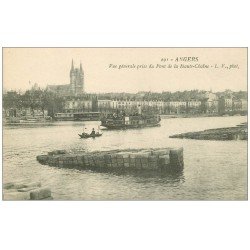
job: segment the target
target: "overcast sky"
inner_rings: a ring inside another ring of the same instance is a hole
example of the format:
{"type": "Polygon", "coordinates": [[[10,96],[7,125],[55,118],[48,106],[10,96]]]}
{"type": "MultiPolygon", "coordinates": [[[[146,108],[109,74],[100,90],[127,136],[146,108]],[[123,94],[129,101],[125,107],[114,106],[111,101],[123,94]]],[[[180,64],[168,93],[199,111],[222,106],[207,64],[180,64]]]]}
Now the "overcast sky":
{"type": "Polygon", "coordinates": [[[69,74],[72,58],[74,61],[74,65],[78,68],[81,60],[83,67],[86,92],[127,92],[150,91],[160,92],[163,91],[179,91],[195,89],[218,91],[222,91],[226,89],[230,89],[234,91],[247,90],[247,48],[151,48],[4,48],[3,53],[3,79],[4,89],[27,90],[33,83],[38,83],[41,87],[45,87],[49,84],[69,84],[69,74]],[[171,59],[175,60],[178,57],[198,57],[198,62],[185,62],[185,64],[199,64],[218,65],[225,64],[225,66],[234,65],[238,64],[239,69],[180,69],[148,68],[149,64],[157,65],[171,64],[175,63],[174,61],[162,62],[161,59],[171,59]],[[110,64],[117,65],[131,65],[135,64],[136,68],[130,69],[120,69],[109,67],[110,64]],[[147,65],[147,68],[143,68],[137,69],[137,65],[147,65]]]}

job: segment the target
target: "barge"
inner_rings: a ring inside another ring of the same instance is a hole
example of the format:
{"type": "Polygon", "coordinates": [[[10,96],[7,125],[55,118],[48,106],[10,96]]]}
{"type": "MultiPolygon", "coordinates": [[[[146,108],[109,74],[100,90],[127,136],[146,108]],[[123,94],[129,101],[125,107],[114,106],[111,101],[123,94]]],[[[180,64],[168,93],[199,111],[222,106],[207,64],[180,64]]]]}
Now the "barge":
{"type": "Polygon", "coordinates": [[[138,114],[126,115],[125,113],[121,114],[113,113],[115,114],[109,114],[102,118],[101,121],[101,126],[105,127],[108,129],[127,129],[138,128],[151,127],[160,126],[160,123],[161,119],[159,115],[147,114],[138,114]]]}

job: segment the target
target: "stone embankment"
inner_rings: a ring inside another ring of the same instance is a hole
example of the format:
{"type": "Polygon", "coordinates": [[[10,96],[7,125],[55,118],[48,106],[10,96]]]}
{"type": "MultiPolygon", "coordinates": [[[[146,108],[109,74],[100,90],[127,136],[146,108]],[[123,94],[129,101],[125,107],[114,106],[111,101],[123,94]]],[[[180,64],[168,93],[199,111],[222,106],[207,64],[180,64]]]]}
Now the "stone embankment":
{"type": "Polygon", "coordinates": [[[3,200],[12,200],[16,201],[21,200],[53,200],[53,199],[51,195],[51,190],[48,188],[41,187],[41,183],[39,182],[32,182],[28,183],[23,181],[19,182],[13,182],[5,183],[3,186],[3,200]]]}
{"type": "Polygon", "coordinates": [[[169,137],[171,138],[179,138],[184,139],[182,138],[201,140],[247,140],[248,138],[247,123],[243,123],[235,127],[212,129],[196,132],[191,132],[173,135],[169,137]]]}
{"type": "Polygon", "coordinates": [[[159,149],[138,149],[102,151],[90,152],[82,152],[74,154],[65,152],[64,150],[58,150],[50,152],[46,155],[41,155],[37,156],[37,160],[42,164],[64,168],[72,168],[86,170],[94,170],[99,172],[106,171],[134,170],[139,171],[149,170],[152,171],[161,171],[165,170],[174,171],[178,171],[182,170],[184,165],[183,156],[183,148],[174,149],[170,148],[161,148],[159,149]]]}

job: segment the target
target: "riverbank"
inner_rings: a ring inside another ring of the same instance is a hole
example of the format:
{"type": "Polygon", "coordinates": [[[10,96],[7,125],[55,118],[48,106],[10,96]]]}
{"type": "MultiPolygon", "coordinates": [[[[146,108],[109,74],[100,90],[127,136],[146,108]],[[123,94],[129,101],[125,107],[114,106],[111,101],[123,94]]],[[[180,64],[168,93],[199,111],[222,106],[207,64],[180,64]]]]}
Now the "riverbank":
{"type": "Polygon", "coordinates": [[[159,116],[163,119],[178,118],[194,118],[211,117],[221,117],[238,116],[247,116],[247,114],[228,114],[220,115],[217,113],[213,114],[173,114],[165,115],[161,115],[159,116]]]}
{"type": "MultiPolygon", "coordinates": [[[[25,125],[44,125],[51,124],[57,122],[63,122],[67,121],[72,122],[78,122],[80,121],[84,122],[89,121],[101,121],[97,119],[90,120],[92,119],[73,119],[75,118],[69,119],[61,119],[61,120],[57,118],[45,119],[41,119],[34,118],[30,119],[24,118],[18,118],[12,117],[11,119],[9,118],[3,118],[3,125],[14,125],[18,126],[25,125]]],[[[220,117],[239,116],[247,116],[247,113],[244,112],[240,114],[238,113],[234,114],[230,113],[229,114],[219,115],[218,113],[210,114],[191,114],[187,113],[183,114],[162,114],[159,116],[163,119],[180,118],[193,118],[212,117],[220,117]]]]}
{"type": "Polygon", "coordinates": [[[183,133],[169,136],[171,138],[178,138],[182,139],[187,138],[185,139],[205,140],[247,140],[248,138],[247,124],[246,122],[241,124],[234,127],[228,127],[224,128],[212,129],[202,131],[194,132],[183,133]]]}

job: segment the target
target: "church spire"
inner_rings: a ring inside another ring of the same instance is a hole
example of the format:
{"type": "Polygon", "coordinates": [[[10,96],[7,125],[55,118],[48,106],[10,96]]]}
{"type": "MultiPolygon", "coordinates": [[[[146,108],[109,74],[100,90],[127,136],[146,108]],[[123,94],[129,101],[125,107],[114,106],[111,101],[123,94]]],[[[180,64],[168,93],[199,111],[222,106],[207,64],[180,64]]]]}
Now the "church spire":
{"type": "Polygon", "coordinates": [[[74,65],[73,60],[72,58],[71,71],[74,71],[74,65]]]}
{"type": "Polygon", "coordinates": [[[82,64],[80,61],[80,72],[83,73],[82,64]]]}

